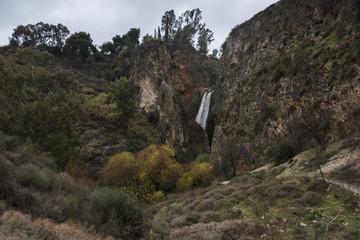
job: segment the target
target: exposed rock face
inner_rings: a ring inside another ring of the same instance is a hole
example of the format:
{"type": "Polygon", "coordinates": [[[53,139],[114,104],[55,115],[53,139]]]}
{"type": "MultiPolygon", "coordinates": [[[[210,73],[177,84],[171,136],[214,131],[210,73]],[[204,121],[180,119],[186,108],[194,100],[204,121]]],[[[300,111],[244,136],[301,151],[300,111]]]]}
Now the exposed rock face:
{"type": "Polygon", "coordinates": [[[157,42],[153,42],[134,50],[132,54],[129,58],[129,64],[130,74],[141,87],[139,98],[139,104],[146,112],[158,115],[159,119],[158,127],[164,135],[166,142],[177,150],[186,157],[192,157],[198,154],[209,150],[207,135],[194,120],[199,107],[202,95],[203,89],[215,84],[217,73],[217,61],[201,56],[198,52],[187,49],[182,49],[157,42]]]}
{"type": "Polygon", "coordinates": [[[212,159],[215,164],[222,165],[226,160],[221,152],[225,139],[236,139],[236,145],[243,150],[238,159],[238,166],[245,170],[253,168],[269,161],[268,150],[282,141],[289,141],[295,149],[324,143],[342,136],[350,121],[351,111],[360,105],[360,28],[359,1],[335,1],[319,0],[315,1],[293,0],[282,0],[256,15],[250,20],[234,28],[225,43],[221,60],[221,80],[217,88],[222,90],[222,101],[212,143],[212,159]],[[307,129],[312,127],[313,137],[307,129]],[[299,133],[309,133],[305,136],[300,136],[299,133]],[[321,132],[322,127],[328,128],[321,132]]]}

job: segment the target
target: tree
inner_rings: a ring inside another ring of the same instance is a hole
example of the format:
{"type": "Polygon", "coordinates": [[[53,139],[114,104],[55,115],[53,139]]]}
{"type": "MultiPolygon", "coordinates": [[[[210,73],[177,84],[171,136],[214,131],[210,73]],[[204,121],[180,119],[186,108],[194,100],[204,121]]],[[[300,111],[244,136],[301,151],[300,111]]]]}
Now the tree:
{"type": "Polygon", "coordinates": [[[198,9],[188,10],[186,11],[180,16],[176,22],[177,29],[175,37],[175,42],[189,46],[193,46],[193,39],[196,34],[199,30],[200,24],[200,22],[202,18],[201,14],[201,10],[197,8],[198,9]]]}
{"type": "Polygon", "coordinates": [[[160,40],[162,39],[160,27],[158,27],[157,34],[157,39],[160,40]]]}
{"type": "Polygon", "coordinates": [[[90,54],[95,54],[97,50],[96,51],[96,47],[92,44],[93,40],[91,38],[89,33],[83,32],[76,32],[66,39],[65,50],[66,50],[68,54],[72,55],[76,53],[77,52],[81,55],[81,59],[84,60],[84,59],[89,57],[90,54]]]}
{"type": "Polygon", "coordinates": [[[171,11],[166,11],[164,15],[162,16],[161,25],[161,29],[164,33],[164,40],[165,42],[169,42],[172,38],[173,32],[173,28],[175,24],[176,20],[176,16],[175,15],[174,10],[169,10],[171,11]]]}
{"type": "Polygon", "coordinates": [[[219,166],[223,169],[221,169],[225,175],[229,175],[229,172],[232,176],[236,176],[236,172],[240,157],[241,154],[240,147],[235,138],[231,137],[226,137],[222,142],[220,150],[220,153],[223,159],[222,158],[221,166],[219,166]]]}
{"type": "Polygon", "coordinates": [[[139,86],[135,84],[134,80],[132,79],[127,79],[126,77],[122,77],[120,78],[114,82],[109,95],[109,101],[112,102],[116,103],[118,111],[119,111],[120,115],[120,121],[124,124],[131,118],[133,117],[137,110],[137,107],[135,98],[139,91],[139,86]]]}
{"type": "Polygon", "coordinates": [[[16,46],[24,47],[35,46],[35,37],[29,25],[26,26],[20,25],[15,28],[11,38],[10,40],[10,44],[16,46]]]}
{"type": "Polygon", "coordinates": [[[114,49],[115,53],[119,53],[124,47],[125,43],[124,44],[124,39],[119,35],[115,35],[112,39],[114,47],[114,49]]]}
{"type": "Polygon", "coordinates": [[[136,163],[135,158],[133,154],[127,152],[123,152],[112,157],[110,159],[104,166],[101,173],[103,183],[107,185],[120,186],[118,187],[125,186],[130,186],[134,184],[139,184],[139,173],[140,169],[138,164],[136,163]]]}
{"type": "Polygon", "coordinates": [[[214,40],[213,36],[214,34],[210,29],[206,28],[206,24],[204,22],[199,29],[199,35],[197,44],[198,50],[201,54],[206,55],[207,55],[208,49],[208,45],[214,40]]]}
{"type": "MultiPolygon", "coordinates": [[[[173,10],[168,11],[162,16],[161,25],[161,30],[164,34],[163,36],[163,40],[168,43],[175,43],[180,44],[185,46],[189,46],[193,47],[194,43],[194,39],[197,35],[198,42],[197,43],[198,50],[205,55],[207,54],[208,50],[208,46],[213,40],[213,33],[210,29],[206,28],[206,24],[201,22],[202,18],[200,8],[195,9],[186,11],[182,14],[177,19],[173,10]]],[[[159,30],[157,36],[161,37],[159,30]]]]}
{"type": "Polygon", "coordinates": [[[132,28],[121,38],[123,38],[124,44],[127,49],[131,49],[138,45],[139,44],[140,30],[139,28],[132,28]]]}
{"type": "Polygon", "coordinates": [[[109,55],[107,54],[114,54],[115,52],[115,48],[113,43],[109,41],[104,43],[100,46],[101,53],[109,55]]]}
{"type": "Polygon", "coordinates": [[[15,28],[9,43],[12,45],[23,47],[27,47],[31,46],[39,48],[54,53],[58,54],[62,52],[64,45],[64,40],[70,33],[66,26],[62,25],[63,24],[51,25],[43,22],[39,22],[35,25],[29,24],[25,26],[20,25],[15,28]]]}

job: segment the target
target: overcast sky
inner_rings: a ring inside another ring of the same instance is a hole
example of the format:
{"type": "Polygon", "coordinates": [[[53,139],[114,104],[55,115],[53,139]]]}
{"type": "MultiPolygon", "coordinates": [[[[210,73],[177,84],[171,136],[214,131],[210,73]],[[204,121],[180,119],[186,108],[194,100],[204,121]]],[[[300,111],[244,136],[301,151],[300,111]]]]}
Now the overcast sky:
{"type": "Polygon", "coordinates": [[[219,48],[233,27],[249,19],[254,15],[277,1],[278,0],[152,0],[44,0],[0,0],[0,46],[7,45],[14,28],[19,25],[35,24],[40,21],[51,24],[61,23],[69,28],[71,33],[82,31],[89,32],[95,44],[100,45],[104,42],[111,40],[113,36],[117,34],[121,35],[126,33],[131,27],[140,28],[142,37],[148,33],[153,36],[155,26],[156,27],[160,25],[162,15],[168,10],[173,9],[177,17],[186,10],[198,8],[202,11],[202,21],[206,23],[207,27],[213,31],[215,40],[210,46],[210,49],[219,48]]]}

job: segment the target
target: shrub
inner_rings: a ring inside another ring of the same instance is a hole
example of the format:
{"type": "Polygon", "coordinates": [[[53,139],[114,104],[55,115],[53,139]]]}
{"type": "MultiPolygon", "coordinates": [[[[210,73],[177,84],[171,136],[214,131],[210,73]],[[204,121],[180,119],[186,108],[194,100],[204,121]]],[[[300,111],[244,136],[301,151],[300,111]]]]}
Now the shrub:
{"type": "Polygon", "coordinates": [[[209,209],[212,209],[213,203],[213,201],[209,199],[206,199],[202,201],[197,205],[197,211],[202,212],[209,209]]]}
{"type": "Polygon", "coordinates": [[[207,211],[205,212],[201,215],[200,222],[204,223],[217,222],[220,220],[220,217],[219,213],[211,211],[207,211]]]}
{"type": "Polygon", "coordinates": [[[265,194],[272,198],[277,199],[286,197],[287,198],[291,199],[298,198],[303,193],[301,192],[302,191],[292,184],[278,184],[280,185],[275,185],[266,189],[265,192],[265,194]]]}
{"type": "Polygon", "coordinates": [[[22,165],[19,171],[19,180],[21,184],[22,185],[26,187],[31,187],[35,189],[36,190],[43,191],[50,190],[50,189],[52,185],[52,180],[51,176],[54,175],[52,171],[46,168],[39,168],[39,167],[32,164],[22,165]]]}
{"type": "Polygon", "coordinates": [[[199,163],[196,162],[192,163],[191,168],[189,171],[184,173],[178,180],[176,189],[181,192],[182,191],[190,190],[192,188],[198,187],[206,181],[210,179],[211,174],[213,167],[213,166],[208,163],[199,163]]]}
{"type": "Polygon", "coordinates": [[[6,163],[6,159],[1,155],[0,156],[0,183],[3,183],[7,181],[9,174],[9,172],[8,167],[6,163]]]}
{"type": "Polygon", "coordinates": [[[85,193],[89,190],[86,187],[81,184],[77,183],[69,174],[65,172],[63,172],[56,174],[53,178],[53,190],[60,193],[75,194],[80,194],[85,193]]]}
{"type": "Polygon", "coordinates": [[[322,197],[319,193],[308,191],[310,192],[306,192],[299,201],[302,203],[306,205],[314,206],[322,204],[324,201],[322,197]]]}
{"type": "Polygon", "coordinates": [[[277,165],[279,165],[285,162],[294,156],[294,150],[292,146],[289,142],[284,141],[282,142],[281,142],[273,148],[269,150],[269,155],[275,163],[277,165]]]}
{"type": "Polygon", "coordinates": [[[96,218],[102,223],[106,222],[112,216],[110,215],[114,215],[123,223],[140,223],[141,215],[134,202],[127,197],[122,191],[117,189],[106,187],[102,187],[100,188],[96,188],[89,196],[89,202],[90,208],[95,214],[91,214],[96,218]]]}
{"type": "Polygon", "coordinates": [[[151,145],[139,152],[134,156],[133,154],[126,152],[113,156],[104,166],[101,173],[101,178],[104,184],[116,186],[121,188],[131,195],[142,201],[150,202],[162,197],[164,193],[170,192],[174,191],[177,182],[183,171],[183,169],[181,165],[174,160],[174,151],[165,145],[160,146],[151,145]]]}
{"type": "Polygon", "coordinates": [[[138,115],[135,115],[135,117],[130,119],[127,126],[129,131],[137,136],[138,136],[146,141],[151,144],[157,144],[161,143],[161,135],[157,130],[157,129],[152,126],[146,119],[138,115]]]}
{"type": "Polygon", "coordinates": [[[154,145],[151,145],[146,148],[137,154],[137,158],[141,167],[141,175],[142,179],[147,179],[156,186],[156,190],[161,190],[164,192],[170,192],[176,189],[176,183],[183,172],[182,166],[178,163],[176,161],[174,157],[175,155],[173,150],[167,146],[163,145],[158,147],[154,145]]]}
{"type": "Polygon", "coordinates": [[[210,154],[206,153],[202,154],[201,154],[196,157],[195,161],[198,163],[209,163],[210,161],[210,154]]]}
{"type": "Polygon", "coordinates": [[[117,186],[119,187],[131,185],[139,182],[139,170],[140,172],[139,166],[136,162],[133,154],[127,152],[123,152],[125,153],[118,154],[112,157],[104,166],[101,173],[101,178],[104,184],[117,186]]]}
{"type": "Polygon", "coordinates": [[[92,118],[99,119],[103,119],[107,120],[111,122],[114,122],[118,120],[120,116],[120,114],[117,110],[116,104],[114,103],[107,103],[107,99],[109,98],[109,95],[105,93],[100,93],[100,94],[87,100],[83,106],[83,110],[92,118]]]}
{"type": "Polygon", "coordinates": [[[321,179],[315,179],[311,181],[310,181],[309,185],[308,183],[307,191],[310,191],[319,193],[323,194],[323,195],[327,193],[327,190],[329,186],[329,184],[321,179]]]}

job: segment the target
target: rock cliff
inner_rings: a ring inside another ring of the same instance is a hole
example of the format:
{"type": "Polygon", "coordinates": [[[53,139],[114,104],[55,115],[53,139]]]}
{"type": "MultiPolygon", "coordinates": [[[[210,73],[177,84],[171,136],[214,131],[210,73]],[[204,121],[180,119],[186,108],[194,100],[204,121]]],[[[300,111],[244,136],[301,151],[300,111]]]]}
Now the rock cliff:
{"type": "Polygon", "coordinates": [[[198,124],[194,120],[199,107],[204,87],[205,89],[215,85],[217,74],[217,61],[204,57],[194,50],[173,46],[158,42],[154,42],[140,46],[127,56],[119,55],[119,61],[123,64],[118,71],[128,71],[128,75],[134,78],[139,85],[141,90],[138,98],[139,106],[149,115],[158,120],[157,125],[160,131],[163,135],[167,144],[175,148],[182,159],[188,158],[190,160],[198,154],[209,151],[208,137],[198,124]]]}
{"type": "MultiPolygon", "coordinates": [[[[353,133],[356,123],[353,118],[360,105],[360,29],[359,0],[335,1],[319,0],[315,1],[295,0],[282,0],[256,15],[248,21],[234,28],[223,45],[223,54],[220,62],[221,76],[216,89],[221,89],[222,95],[218,98],[221,102],[211,150],[212,161],[222,167],[229,159],[227,149],[235,147],[239,150],[236,157],[236,167],[244,170],[248,170],[269,161],[268,151],[282,142],[287,141],[296,152],[317,145],[323,145],[330,141],[353,133]]],[[[226,173],[226,169],[218,166],[219,172],[226,173]]]]}

